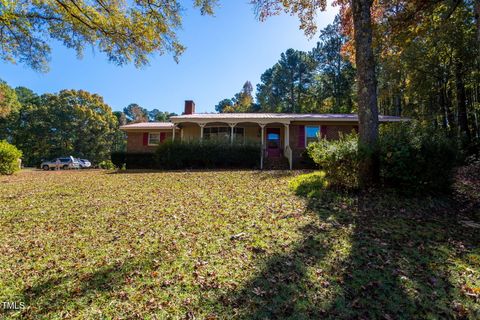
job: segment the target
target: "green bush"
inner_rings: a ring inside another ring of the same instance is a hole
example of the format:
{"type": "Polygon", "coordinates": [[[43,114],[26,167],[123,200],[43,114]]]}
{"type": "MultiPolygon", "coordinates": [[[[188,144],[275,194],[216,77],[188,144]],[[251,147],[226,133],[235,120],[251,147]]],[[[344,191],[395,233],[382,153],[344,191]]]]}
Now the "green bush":
{"type": "Polygon", "coordinates": [[[157,169],[158,167],[156,160],[155,154],[151,153],[140,152],[113,152],[111,155],[112,162],[117,168],[121,168],[125,167],[128,169],[157,169]]]}
{"type": "Polygon", "coordinates": [[[121,168],[125,163],[126,165],[126,154],[128,153],[121,151],[111,152],[111,161],[115,166],[116,167],[121,168]]]}
{"type": "MultiPolygon", "coordinates": [[[[452,184],[453,176],[453,169],[457,162],[457,143],[445,136],[443,132],[424,126],[412,121],[408,123],[385,125],[381,128],[378,147],[380,172],[380,176],[383,186],[394,188],[404,193],[427,192],[440,192],[447,191],[452,184]]],[[[358,138],[356,134],[345,135],[336,140],[325,140],[309,145],[308,152],[314,160],[326,173],[326,177],[331,185],[352,188],[358,187],[358,166],[361,156],[358,151],[358,138]]]]}
{"type": "Polygon", "coordinates": [[[15,147],[3,139],[0,143],[0,174],[7,175],[12,174],[20,169],[19,164],[19,160],[22,156],[22,152],[15,147]]]}
{"type": "Polygon", "coordinates": [[[296,195],[310,197],[315,196],[319,191],[327,188],[329,184],[325,177],[326,177],[326,173],[323,171],[319,171],[313,173],[301,175],[294,178],[289,182],[290,189],[294,191],[296,195]]]}
{"type": "Polygon", "coordinates": [[[195,169],[212,168],[255,168],[259,166],[260,158],[260,146],[256,144],[231,144],[227,142],[213,141],[191,141],[189,142],[166,142],[160,145],[156,152],[156,161],[159,168],[164,169],[180,169],[191,168],[195,169]]]}
{"type": "Polygon", "coordinates": [[[419,191],[447,191],[452,184],[453,176],[453,169],[456,164],[457,144],[455,140],[447,138],[443,132],[419,124],[415,122],[401,124],[390,124],[381,128],[379,143],[380,153],[380,173],[385,185],[395,188],[407,193],[411,193],[419,191]]]}
{"type": "Polygon", "coordinates": [[[112,161],[108,160],[107,160],[99,163],[99,167],[102,169],[109,170],[115,170],[116,168],[116,167],[112,161]]]}
{"type": "Polygon", "coordinates": [[[352,133],[347,135],[340,135],[339,140],[330,140],[322,139],[318,142],[310,144],[307,149],[310,156],[319,166],[323,170],[326,172],[328,181],[334,186],[354,188],[358,186],[358,143],[357,145],[358,137],[356,133],[352,133]]]}

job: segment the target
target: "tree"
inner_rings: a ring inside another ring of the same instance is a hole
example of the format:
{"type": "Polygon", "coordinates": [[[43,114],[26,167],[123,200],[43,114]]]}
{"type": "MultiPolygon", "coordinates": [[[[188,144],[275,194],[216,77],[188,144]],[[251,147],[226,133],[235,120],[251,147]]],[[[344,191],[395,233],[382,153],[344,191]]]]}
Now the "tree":
{"type": "Polygon", "coordinates": [[[257,86],[257,98],[262,110],[273,112],[301,112],[305,103],[305,99],[309,89],[314,80],[314,72],[316,67],[316,63],[311,54],[305,52],[292,49],[288,49],[285,53],[282,53],[280,59],[272,68],[267,70],[261,77],[262,83],[257,86]]]}
{"type": "Polygon", "coordinates": [[[120,111],[117,111],[113,112],[113,114],[117,119],[117,121],[120,127],[121,126],[126,125],[128,123],[127,118],[124,112],[120,111]]]}
{"type": "MultiPolygon", "coordinates": [[[[359,144],[363,149],[367,148],[371,151],[364,155],[360,170],[360,181],[363,186],[367,186],[378,180],[378,172],[376,164],[376,148],[378,137],[378,117],[376,87],[375,62],[373,53],[372,40],[372,26],[371,11],[373,0],[337,0],[338,3],[350,9],[353,22],[355,45],[355,57],[357,72],[358,111],[359,117],[359,144]]],[[[261,20],[273,14],[277,14],[283,10],[299,16],[300,22],[300,28],[304,30],[306,34],[311,36],[315,33],[316,29],[315,19],[317,10],[324,10],[326,6],[326,0],[310,0],[306,1],[302,0],[283,1],[277,0],[251,0],[256,6],[261,20]]]]}
{"type": "Polygon", "coordinates": [[[235,95],[233,108],[238,112],[248,112],[252,111],[253,98],[252,93],[253,91],[253,87],[250,81],[246,81],[244,85],[243,86],[241,91],[235,95]]]}
{"type": "Polygon", "coordinates": [[[223,113],[226,107],[233,107],[234,103],[233,103],[232,99],[223,99],[215,106],[215,110],[219,113],[223,113]]]}
{"type": "Polygon", "coordinates": [[[142,107],[135,103],[132,103],[127,106],[123,111],[127,118],[128,123],[148,122],[149,120],[148,110],[142,107]]]}
{"type": "Polygon", "coordinates": [[[343,46],[347,43],[347,37],[341,33],[341,28],[340,17],[336,16],[334,22],[324,29],[320,31],[319,41],[311,54],[317,65],[317,69],[318,83],[314,84],[321,100],[332,98],[333,104],[328,112],[339,113],[337,112],[350,113],[353,107],[352,94],[355,75],[355,71],[351,63],[342,53],[343,46]]]}
{"type": "Polygon", "coordinates": [[[178,114],[165,111],[166,112],[159,111],[158,109],[154,109],[150,111],[148,111],[148,113],[149,121],[153,122],[154,121],[165,122],[169,121],[170,117],[175,116],[178,114]]]}
{"type": "Polygon", "coordinates": [[[0,118],[4,118],[6,117],[11,113],[15,111],[19,108],[20,104],[19,104],[15,90],[14,90],[5,82],[1,80],[0,81],[0,118]]]}
{"type": "Polygon", "coordinates": [[[102,97],[84,91],[64,90],[56,94],[46,94],[38,96],[26,88],[17,88],[17,92],[22,92],[21,97],[22,104],[18,111],[13,113],[6,119],[0,122],[0,139],[4,139],[7,134],[9,140],[23,152],[23,160],[26,165],[35,166],[43,159],[70,155],[87,158],[95,163],[108,159],[114,142],[115,135],[118,131],[118,123],[109,106],[104,103],[102,97]]]}
{"type": "Polygon", "coordinates": [[[253,87],[250,81],[246,81],[242,88],[242,90],[238,93],[231,99],[223,99],[215,106],[215,110],[220,113],[246,112],[250,112],[254,111],[258,109],[256,104],[254,104],[254,100],[252,95],[253,87]]]}
{"type": "MultiPolygon", "coordinates": [[[[36,70],[47,71],[51,50],[48,42],[52,40],[59,41],[69,48],[75,49],[79,57],[87,44],[97,48],[102,52],[106,54],[109,60],[119,65],[123,65],[132,61],[138,66],[142,66],[148,63],[149,56],[155,53],[163,54],[167,52],[173,52],[175,59],[186,49],[177,41],[176,32],[182,25],[181,15],[182,7],[178,0],[166,1],[157,0],[125,1],[85,0],[69,1],[65,0],[45,1],[17,0],[13,1],[2,1],[0,5],[0,29],[2,35],[0,43],[0,58],[6,61],[23,63],[36,70]]],[[[216,0],[193,0],[194,6],[200,8],[201,14],[212,14],[216,0]]]]}
{"type": "Polygon", "coordinates": [[[372,31],[371,8],[373,0],[352,0],[352,13],[354,28],[355,52],[355,57],[357,72],[358,118],[359,116],[359,146],[363,154],[360,162],[359,181],[362,186],[368,186],[373,184],[379,179],[378,155],[377,151],[378,135],[378,128],[377,85],[377,81],[375,71],[375,63],[372,42],[372,31]]]}

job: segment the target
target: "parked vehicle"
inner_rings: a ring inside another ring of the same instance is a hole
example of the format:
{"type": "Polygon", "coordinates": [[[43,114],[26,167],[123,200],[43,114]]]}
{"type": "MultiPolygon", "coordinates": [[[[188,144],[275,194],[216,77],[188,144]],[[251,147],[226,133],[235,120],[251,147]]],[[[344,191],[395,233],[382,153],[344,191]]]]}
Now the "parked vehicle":
{"type": "Polygon", "coordinates": [[[75,159],[78,160],[80,167],[80,168],[84,169],[85,168],[90,168],[92,166],[90,161],[87,159],[75,159]]]}
{"type": "Polygon", "coordinates": [[[78,169],[80,168],[80,164],[78,160],[70,156],[71,157],[64,157],[56,158],[50,161],[45,161],[41,163],[40,167],[44,170],[53,170],[57,168],[62,169],[78,169]]]}

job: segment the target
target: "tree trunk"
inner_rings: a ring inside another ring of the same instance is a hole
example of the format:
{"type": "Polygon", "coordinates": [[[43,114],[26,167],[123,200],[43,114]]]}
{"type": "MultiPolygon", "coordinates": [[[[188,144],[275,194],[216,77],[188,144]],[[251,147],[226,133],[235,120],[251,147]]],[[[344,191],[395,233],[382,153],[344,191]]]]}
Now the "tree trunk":
{"type": "Polygon", "coordinates": [[[438,101],[440,108],[442,116],[442,126],[447,134],[448,132],[448,121],[447,108],[446,95],[444,87],[442,83],[441,82],[439,86],[438,97],[438,101]]]}
{"type": "Polygon", "coordinates": [[[468,142],[470,139],[470,133],[468,125],[468,119],[467,112],[466,99],[465,86],[463,76],[463,66],[462,61],[458,60],[455,65],[455,72],[456,94],[457,105],[458,119],[458,125],[459,131],[462,137],[464,137],[468,142]]]}
{"type": "Polygon", "coordinates": [[[375,72],[375,63],[372,42],[372,33],[371,8],[373,0],[351,0],[354,26],[355,55],[357,70],[359,133],[359,150],[362,154],[359,171],[359,182],[362,187],[368,187],[378,182],[379,175],[378,156],[378,118],[377,95],[377,82],[375,72]]]}

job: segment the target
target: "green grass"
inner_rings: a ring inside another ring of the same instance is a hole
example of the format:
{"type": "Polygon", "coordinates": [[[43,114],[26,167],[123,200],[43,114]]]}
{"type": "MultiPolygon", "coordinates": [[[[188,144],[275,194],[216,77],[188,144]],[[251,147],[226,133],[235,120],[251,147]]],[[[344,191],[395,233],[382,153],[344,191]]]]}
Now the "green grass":
{"type": "MultiPolygon", "coordinates": [[[[15,311],[0,310],[0,317],[16,319],[193,319],[261,319],[376,318],[380,319],[443,318],[480,318],[480,230],[460,224],[456,206],[449,200],[434,198],[420,199],[400,199],[392,195],[358,195],[327,192],[309,192],[302,182],[289,182],[299,173],[239,171],[175,172],[130,172],[117,174],[100,171],[54,172],[24,171],[17,175],[0,178],[0,301],[25,302],[26,309],[15,311]],[[297,194],[289,188],[304,187],[304,191],[297,194]]],[[[312,183],[311,178],[299,178],[312,183]]]]}

